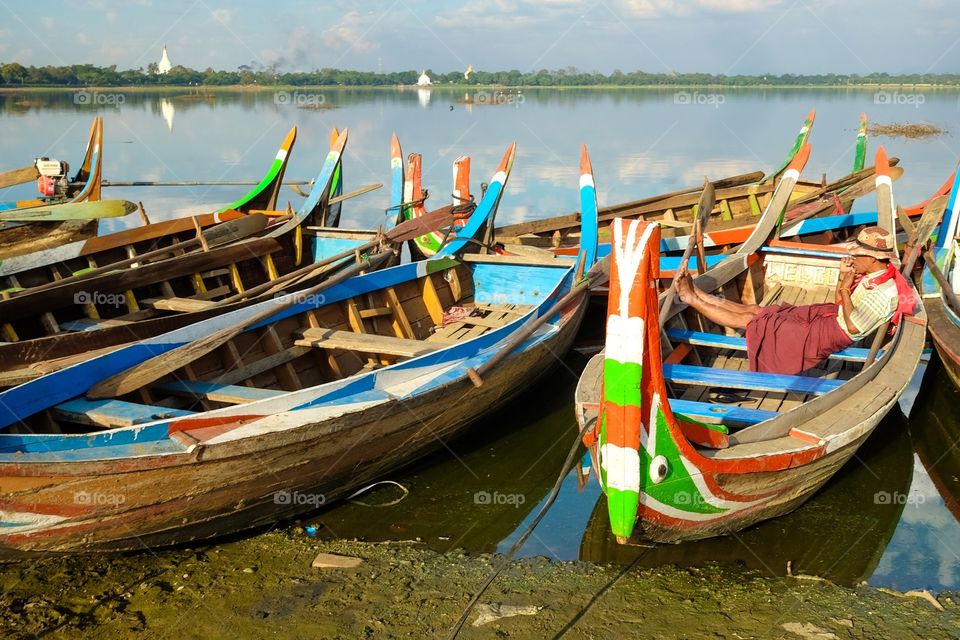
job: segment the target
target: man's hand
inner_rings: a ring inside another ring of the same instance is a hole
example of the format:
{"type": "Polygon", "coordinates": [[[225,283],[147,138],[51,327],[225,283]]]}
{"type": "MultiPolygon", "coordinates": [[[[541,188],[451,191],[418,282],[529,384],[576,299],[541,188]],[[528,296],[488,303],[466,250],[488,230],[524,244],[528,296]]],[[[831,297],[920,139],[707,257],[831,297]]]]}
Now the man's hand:
{"type": "Polygon", "coordinates": [[[839,272],[839,276],[837,286],[838,291],[844,289],[849,290],[852,286],[854,280],[855,274],[852,257],[845,257],[840,261],[839,272]]]}

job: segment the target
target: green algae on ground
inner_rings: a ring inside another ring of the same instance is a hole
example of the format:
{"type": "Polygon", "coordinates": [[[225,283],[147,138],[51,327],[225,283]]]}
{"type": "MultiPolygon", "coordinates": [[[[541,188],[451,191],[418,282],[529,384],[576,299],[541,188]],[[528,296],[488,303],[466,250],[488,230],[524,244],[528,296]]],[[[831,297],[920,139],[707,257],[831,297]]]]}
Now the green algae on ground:
{"type": "MultiPolygon", "coordinates": [[[[273,532],[203,549],[180,549],[130,556],[61,558],[0,567],[0,635],[6,638],[49,637],[115,639],[137,637],[213,638],[307,637],[312,638],[442,638],[499,558],[491,555],[439,554],[411,541],[375,544],[350,541],[320,541],[284,532],[273,532]],[[363,557],[362,566],[346,571],[312,569],[309,564],[318,551],[363,557]]],[[[901,600],[867,587],[851,590],[822,581],[762,577],[756,572],[712,565],[702,569],[662,568],[642,571],[578,562],[557,562],[533,558],[513,562],[485,595],[481,602],[541,608],[536,614],[503,618],[479,627],[465,626],[460,638],[514,637],[528,638],[552,637],[565,629],[567,638],[678,637],[800,638],[805,637],[870,638],[954,638],[960,633],[960,610],[951,594],[941,594],[944,612],[919,599],[901,600]]]]}

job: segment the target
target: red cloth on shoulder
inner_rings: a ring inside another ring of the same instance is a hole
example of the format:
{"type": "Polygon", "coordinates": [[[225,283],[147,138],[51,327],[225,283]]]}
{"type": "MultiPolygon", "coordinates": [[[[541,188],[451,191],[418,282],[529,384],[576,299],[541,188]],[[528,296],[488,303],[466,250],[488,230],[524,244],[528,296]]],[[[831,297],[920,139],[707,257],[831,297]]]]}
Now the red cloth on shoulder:
{"type": "Polygon", "coordinates": [[[746,327],[747,352],[751,371],[796,375],[817,365],[830,355],[851,345],[853,340],[840,328],[837,318],[838,308],[836,304],[825,303],[812,305],[796,306],[788,304],[765,306],[746,327]]]}

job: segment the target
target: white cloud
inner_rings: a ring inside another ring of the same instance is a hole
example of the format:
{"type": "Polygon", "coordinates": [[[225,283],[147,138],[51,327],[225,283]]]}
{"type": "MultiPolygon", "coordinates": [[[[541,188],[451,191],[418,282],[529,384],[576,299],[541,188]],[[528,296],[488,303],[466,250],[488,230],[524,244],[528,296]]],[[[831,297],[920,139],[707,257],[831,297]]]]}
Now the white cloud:
{"type": "Polygon", "coordinates": [[[78,32],[75,36],[76,41],[80,44],[85,45],[89,44],[90,40],[88,35],[84,32],[78,32]]]}
{"type": "Polygon", "coordinates": [[[224,24],[230,24],[233,17],[233,14],[231,10],[227,8],[218,8],[211,11],[212,16],[218,21],[224,24]]]}
{"type": "Polygon", "coordinates": [[[712,11],[727,13],[750,13],[764,11],[782,4],[783,0],[697,0],[697,4],[702,8],[712,11]]]}
{"type": "Polygon", "coordinates": [[[320,39],[325,46],[331,49],[342,51],[349,50],[360,52],[368,52],[378,47],[377,43],[366,37],[380,19],[372,14],[361,14],[354,10],[343,15],[339,23],[321,33],[320,39]]]}

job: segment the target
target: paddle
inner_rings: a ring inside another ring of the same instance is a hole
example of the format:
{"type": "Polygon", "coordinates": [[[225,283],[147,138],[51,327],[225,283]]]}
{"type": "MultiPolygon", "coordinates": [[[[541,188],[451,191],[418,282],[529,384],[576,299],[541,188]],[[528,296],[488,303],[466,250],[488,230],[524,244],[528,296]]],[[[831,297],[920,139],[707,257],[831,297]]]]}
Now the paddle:
{"type": "Polygon", "coordinates": [[[0,189],[9,187],[29,182],[38,178],[40,175],[34,164],[29,166],[0,173],[0,189]]]}
{"type": "MultiPolygon", "coordinates": [[[[677,270],[667,292],[660,310],[661,326],[669,314],[674,302],[678,281],[695,247],[702,246],[703,232],[708,222],[715,203],[715,191],[713,186],[709,181],[705,181],[697,211],[698,215],[694,223],[694,232],[690,234],[686,247],[680,261],[680,266],[677,270]]],[[[703,266],[700,262],[699,250],[698,252],[698,269],[702,272],[703,266]]]]}
{"type": "MultiPolygon", "coordinates": [[[[133,264],[178,251],[193,248],[201,244],[201,240],[197,237],[189,240],[178,242],[166,247],[141,254],[113,263],[105,265],[64,278],[41,285],[27,289],[24,293],[34,293],[54,288],[66,284],[89,278],[133,264]]],[[[268,217],[261,214],[250,214],[242,217],[220,223],[209,228],[201,233],[209,248],[230,243],[257,233],[265,228],[269,221],[268,217]]]]}
{"type": "MultiPolygon", "coordinates": [[[[908,244],[906,248],[908,255],[918,254],[923,256],[925,263],[940,286],[943,295],[949,306],[953,309],[955,313],[960,314],[960,300],[954,291],[952,285],[937,263],[935,257],[930,249],[924,247],[932,232],[925,239],[921,236],[917,235],[913,223],[906,214],[902,207],[898,206],[897,213],[901,226],[911,235],[918,244],[914,245],[908,244]]],[[[937,200],[943,200],[946,206],[946,197],[942,196],[935,200],[931,204],[937,200]]]]}
{"type": "Polygon", "coordinates": [[[138,209],[136,204],[125,200],[100,200],[94,201],[74,202],[50,205],[43,205],[0,212],[0,221],[33,222],[87,220],[115,217],[122,217],[138,209]]]}
{"type": "Polygon", "coordinates": [[[398,244],[451,225],[455,221],[449,206],[401,223],[372,240],[314,263],[306,265],[279,278],[248,289],[220,301],[222,305],[253,297],[271,289],[279,290],[300,278],[309,278],[329,264],[335,263],[382,244],[398,244]]]}
{"type": "MultiPolygon", "coordinates": [[[[928,204],[919,222],[913,227],[908,240],[907,247],[915,247],[922,237],[924,243],[929,239],[940,222],[947,204],[947,196],[941,196],[928,204]]],[[[890,324],[889,319],[877,330],[865,363],[864,369],[875,361],[881,345],[886,335],[890,324]]],[[[919,254],[916,250],[910,250],[902,266],[901,272],[907,277],[912,272],[919,254]]]]}
{"type": "MultiPolygon", "coordinates": [[[[852,199],[856,199],[866,195],[874,191],[876,187],[876,178],[872,175],[862,179],[853,185],[838,194],[852,199]]],[[[815,207],[792,218],[786,219],[784,226],[780,232],[780,236],[802,222],[810,218],[817,216],[833,206],[832,200],[830,203],[815,207]]],[[[895,181],[903,175],[903,170],[898,167],[891,167],[890,176],[892,181],[895,181]]],[[[790,213],[803,208],[797,207],[787,213],[786,216],[790,216],[790,213]]]]}
{"type": "MultiPolygon", "coordinates": [[[[604,258],[593,266],[583,279],[571,288],[571,290],[556,303],[545,313],[529,322],[516,332],[503,347],[488,360],[475,369],[467,368],[467,374],[474,386],[478,388],[484,384],[483,377],[501,362],[551,318],[579,297],[586,294],[593,280],[608,276],[604,270],[608,268],[609,258],[604,258]]],[[[582,267],[578,264],[577,271],[582,267]]]]}
{"type": "Polygon", "coordinates": [[[270,318],[297,304],[364,271],[373,269],[392,255],[392,251],[385,251],[363,259],[315,286],[299,292],[294,296],[290,296],[288,301],[277,304],[264,303],[265,308],[236,325],[225,328],[156,356],[99,382],[88,390],[86,396],[92,399],[98,399],[121,396],[151,383],[165,375],[213,351],[254,325],[270,318]]]}

